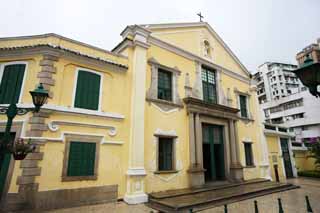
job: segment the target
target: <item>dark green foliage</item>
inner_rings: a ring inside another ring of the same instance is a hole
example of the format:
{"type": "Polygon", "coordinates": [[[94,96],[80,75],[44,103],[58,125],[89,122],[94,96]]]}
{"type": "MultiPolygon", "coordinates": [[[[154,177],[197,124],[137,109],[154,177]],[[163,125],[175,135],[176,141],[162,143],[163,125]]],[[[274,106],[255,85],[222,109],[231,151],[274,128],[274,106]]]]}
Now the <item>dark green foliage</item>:
{"type": "Polygon", "coordinates": [[[320,169],[320,138],[311,138],[310,143],[309,150],[311,154],[312,155],[308,156],[315,159],[315,165],[317,169],[320,169]]]}
{"type": "Polygon", "coordinates": [[[320,171],[299,171],[298,173],[298,177],[299,176],[307,177],[320,178],[320,171]]]}

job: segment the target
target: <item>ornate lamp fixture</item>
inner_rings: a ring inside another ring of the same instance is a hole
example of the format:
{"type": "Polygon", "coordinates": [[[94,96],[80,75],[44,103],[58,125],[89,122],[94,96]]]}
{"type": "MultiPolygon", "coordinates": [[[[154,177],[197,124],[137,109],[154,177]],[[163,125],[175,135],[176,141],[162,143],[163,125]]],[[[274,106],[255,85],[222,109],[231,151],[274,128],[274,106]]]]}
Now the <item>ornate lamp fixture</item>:
{"type": "Polygon", "coordinates": [[[309,55],[307,55],[303,65],[294,71],[294,72],[305,86],[308,87],[311,94],[317,97],[320,97],[320,62],[314,63],[312,57],[311,59],[309,55]]]}
{"type": "Polygon", "coordinates": [[[14,141],[10,140],[10,133],[13,121],[16,115],[24,115],[30,111],[39,112],[40,109],[46,101],[48,97],[48,91],[44,89],[42,84],[40,83],[38,87],[33,91],[29,91],[32,97],[33,103],[35,107],[33,108],[18,108],[16,104],[12,103],[7,107],[0,107],[0,114],[7,114],[7,122],[5,131],[3,139],[0,142],[0,155],[1,159],[5,153],[12,153],[16,160],[23,160],[26,156],[26,155],[34,150],[34,148],[30,142],[26,143],[21,139],[16,140],[14,141]]]}

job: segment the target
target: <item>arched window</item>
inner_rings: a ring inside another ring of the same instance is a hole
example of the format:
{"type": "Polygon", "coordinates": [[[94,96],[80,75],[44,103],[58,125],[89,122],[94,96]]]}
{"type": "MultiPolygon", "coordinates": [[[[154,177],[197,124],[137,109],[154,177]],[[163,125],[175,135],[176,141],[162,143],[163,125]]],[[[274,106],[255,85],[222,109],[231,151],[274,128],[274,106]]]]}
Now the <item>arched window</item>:
{"type": "Polygon", "coordinates": [[[95,72],[87,70],[81,69],[78,70],[77,78],[75,95],[74,102],[74,107],[92,110],[99,110],[100,108],[101,86],[102,81],[101,80],[101,75],[95,72]]]}
{"type": "Polygon", "coordinates": [[[210,57],[211,55],[211,50],[210,43],[206,40],[204,40],[204,52],[205,56],[206,56],[210,57]]]}

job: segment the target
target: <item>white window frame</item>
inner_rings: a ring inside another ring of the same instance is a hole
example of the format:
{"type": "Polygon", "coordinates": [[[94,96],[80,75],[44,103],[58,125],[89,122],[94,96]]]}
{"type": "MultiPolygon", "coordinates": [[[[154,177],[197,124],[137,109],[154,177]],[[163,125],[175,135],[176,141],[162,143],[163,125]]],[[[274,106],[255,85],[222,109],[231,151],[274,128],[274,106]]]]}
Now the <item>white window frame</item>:
{"type": "Polygon", "coordinates": [[[75,71],[74,83],[73,90],[72,107],[75,109],[87,111],[96,111],[101,112],[102,110],[102,102],[103,84],[103,79],[104,81],[103,75],[102,73],[89,69],[85,68],[77,67],[75,71]],[[96,74],[100,76],[100,82],[99,95],[99,99],[98,110],[94,110],[81,108],[75,107],[75,100],[77,84],[78,76],[79,71],[83,71],[90,72],[96,74]]]}
{"type": "Polygon", "coordinates": [[[205,64],[200,64],[200,68],[201,90],[202,98],[200,98],[204,101],[203,87],[203,83],[202,76],[203,67],[208,69],[214,72],[215,74],[215,79],[216,95],[216,100],[217,98],[216,103],[219,104],[223,104],[220,99],[220,70],[218,70],[215,68],[209,66],[205,64]]]}
{"type": "Polygon", "coordinates": [[[177,140],[178,136],[164,135],[155,134],[154,136],[156,137],[156,165],[155,172],[158,173],[164,173],[177,172],[176,158],[177,154],[176,155],[177,147],[176,149],[177,140]],[[159,139],[161,138],[168,138],[172,139],[172,170],[159,170],[159,139]]]}
{"type": "Polygon", "coordinates": [[[27,74],[28,66],[28,62],[24,61],[12,61],[14,62],[10,62],[0,63],[0,86],[1,84],[3,75],[5,67],[9,65],[22,64],[26,65],[25,66],[24,74],[22,82],[21,89],[19,96],[18,103],[22,103],[22,99],[24,91],[25,83],[27,74]]]}
{"type": "Polygon", "coordinates": [[[256,164],[254,154],[254,147],[253,149],[254,143],[250,140],[247,139],[242,141],[243,145],[244,155],[244,163],[245,167],[251,168],[256,167],[256,164]],[[250,144],[251,146],[251,158],[253,165],[247,165],[246,159],[245,148],[245,144],[250,144]]]}

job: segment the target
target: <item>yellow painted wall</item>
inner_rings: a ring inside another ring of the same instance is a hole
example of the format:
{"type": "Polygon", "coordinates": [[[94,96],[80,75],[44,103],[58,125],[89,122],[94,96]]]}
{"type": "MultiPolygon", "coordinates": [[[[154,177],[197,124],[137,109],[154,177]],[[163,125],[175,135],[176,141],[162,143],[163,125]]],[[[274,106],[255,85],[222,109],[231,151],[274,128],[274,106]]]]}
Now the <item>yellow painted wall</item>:
{"type": "Polygon", "coordinates": [[[276,181],[275,176],[275,174],[273,166],[275,164],[279,165],[278,166],[278,172],[280,181],[286,181],[284,168],[282,154],[280,150],[279,143],[279,137],[277,136],[266,136],[268,146],[269,156],[269,161],[271,168],[270,166],[272,180],[276,181]],[[276,162],[274,162],[272,156],[276,156],[276,162]]]}
{"type": "MultiPolygon", "coordinates": [[[[152,103],[145,103],[145,165],[147,173],[146,180],[146,192],[152,192],[172,189],[185,188],[189,186],[189,177],[187,170],[189,167],[189,132],[188,134],[189,127],[187,113],[185,108],[177,110],[173,112],[167,113],[162,112],[159,107],[152,103]],[[156,156],[157,144],[156,142],[157,138],[153,136],[157,129],[164,131],[174,131],[178,136],[175,142],[176,157],[176,166],[179,171],[178,173],[168,174],[153,174],[156,169],[156,156]]],[[[152,57],[160,63],[169,67],[178,67],[182,74],[178,78],[178,92],[181,98],[183,98],[185,93],[184,88],[185,75],[188,71],[192,80],[193,80],[195,75],[195,63],[175,54],[155,46],[151,46],[148,51],[148,58],[152,57]]],[[[151,79],[151,66],[148,65],[146,85],[147,85],[146,91],[150,87],[151,79]]]]}
{"type": "Polygon", "coordinates": [[[297,170],[300,171],[315,170],[315,163],[314,165],[315,159],[313,158],[308,158],[307,156],[311,154],[306,151],[301,151],[295,150],[294,153],[294,158],[297,170]]]}
{"type": "MultiPolygon", "coordinates": [[[[56,120],[108,125],[116,127],[117,135],[113,137],[109,136],[107,129],[99,129],[90,127],[68,126],[61,125],[59,130],[55,132],[48,131],[44,132],[43,137],[50,138],[61,138],[63,132],[104,135],[104,140],[124,142],[124,145],[116,145],[108,144],[100,145],[100,155],[98,171],[98,179],[95,181],[83,181],[61,182],[62,167],[65,145],[64,141],[48,141],[40,150],[45,153],[43,160],[39,162],[39,167],[42,167],[41,176],[35,177],[39,185],[39,191],[107,185],[119,184],[119,197],[123,197],[125,192],[126,180],[125,172],[128,166],[128,149],[130,116],[131,89],[130,70],[117,72],[109,71],[107,66],[103,69],[85,66],[80,63],[76,64],[63,58],[59,58],[59,61],[55,63],[57,71],[53,76],[56,84],[49,89],[53,94],[53,98],[48,100],[48,105],[55,106],[61,106],[73,109],[73,95],[76,81],[75,74],[77,68],[83,68],[99,72],[103,77],[103,81],[101,105],[101,111],[122,114],[126,119],[118,120],[101,117],[68,113],[51,112],[50,118],[46,119],[46,123],[56,120]]],[[[67,48],[72,48],[91,55],[107,59],[113,58],[122,63],[127,65],[127,59],[121,57],[117,57],[81,46],[53,37],[39,39],[16,40],[7,42],[0,42],[0,46],[16,46],[31,45],[39,43],[44,44],[48,42],[55,45],[59,44],[67,48]]],[[[23,61],[27,62],[26,80],[22,92],[22,104],[33,104],[29,91],[33,90],[39,81],[36,74],[40,72],[39,62],[42,58],[41,54],[35,56],[7,59],[0,62],[4,63],[12,61],[23,61]]],[[[21,175],[20,162],[16,161],[14,170],[9,190],[10,193],[18,192],[17,177],[21,175]]],[[[31,116],[30,113],[24,116],[19,116],[14,120],[24,120],[31,116]]],[[[1,116],[0,119],[5,121],[5,116],[1,116]]],[[[29,129],[28,123],[25,130],[29,129]]]]}

